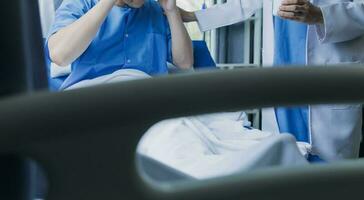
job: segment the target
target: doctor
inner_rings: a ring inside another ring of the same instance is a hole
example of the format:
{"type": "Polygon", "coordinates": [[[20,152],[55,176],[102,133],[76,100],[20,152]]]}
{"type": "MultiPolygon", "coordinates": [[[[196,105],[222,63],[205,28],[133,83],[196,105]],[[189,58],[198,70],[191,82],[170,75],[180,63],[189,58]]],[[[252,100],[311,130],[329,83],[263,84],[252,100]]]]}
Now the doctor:
{"type": "MultiPolygon", "coordinates": [[[[328,66],[333,65],[354,63],[358,64],[364,62],[364,3],[350,0],[283,0],[277,13],[281,18],[275,18],[275,64],[282,66],[291,64],[322,65],[328,66]]],[[[289,109],[285,108],[275,108],[275,114],[280,132],[289,132],[295,135],[297,139],[310,143],[312,147],[312,153],[327,161],[358,157],[361,139],[362,109],[360,105],[317,105],[313,106],[303,107],[289,109]]],[[[195,12],[183,12],[185,21],[198,21],[200,28],[204,31],[228,25],[245,20],[257,10],[262,7],[262,1],[250,0],[229,0],[224,4],[218,5],[208,9],[195,12]]]]}

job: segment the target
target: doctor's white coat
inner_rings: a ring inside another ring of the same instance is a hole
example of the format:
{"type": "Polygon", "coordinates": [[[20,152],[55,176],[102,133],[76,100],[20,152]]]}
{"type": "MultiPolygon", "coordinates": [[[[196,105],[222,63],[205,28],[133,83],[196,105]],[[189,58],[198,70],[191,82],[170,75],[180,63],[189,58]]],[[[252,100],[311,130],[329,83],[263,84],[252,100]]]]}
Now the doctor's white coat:
{"type": "MultiPolygon", "coordinates": [[[[364,3],[362,0],[358,1],[348,0],[312,0],[311,2],[321,8],[324,18],[324,25],[311,25],[308,29],[306,50],[307,54],[306,61],[308,65],[323,65],[328,67],[333,65],[348,64],[360,64],[364,62],[364,3]]],[[[310,142],[312,146],[312,153],[320,156],[327,161],[348,158],[354,158],[358,156],[361,139],[362,113],[361,105],[316,105],[309,108],[309,120],[310,142]]],[[[228,0],[227,4],[222,4],[206,10],[196,12],[201,30],[207,30],[223,26],[242,21],[252,14],[254,9],[258,9],[262,7],[253,3],[256,0],[228,0]],[[253,5],[252,9],[247,9],[247,5],[253,5]],[[215,15],[219,20],[213,20],[215,15]]],[[[271,121],[273,117],[276,125],[275,114],[271,113],[269,109],[264,112],[270,119],[265,118],[263,121],[271,121]]],[[[263,43],[273,43],[273,35],[270,39],[263,43]]],[[[265,2],[264,4],[271,5],[273,4],[265,2]]]]}

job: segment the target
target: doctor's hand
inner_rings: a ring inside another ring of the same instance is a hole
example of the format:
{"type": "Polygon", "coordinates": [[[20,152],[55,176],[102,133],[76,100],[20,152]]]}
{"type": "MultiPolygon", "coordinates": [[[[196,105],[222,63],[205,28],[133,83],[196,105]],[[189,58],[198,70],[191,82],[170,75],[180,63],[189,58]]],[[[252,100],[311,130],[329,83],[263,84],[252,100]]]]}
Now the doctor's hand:
{"type": "Polygon", "coordinates": [[[322,12],[320,8],[314,5],[307,0],[283,0],[279,10],[278,15],[283,18],[300,22],[312,25],[315,24],[322,24],[324,23],[323,16],[322,12]]]}
{"type": "Polygon", "coordinates": [[[165,14],[171,13],[175,13],[179,11],[179,10],[176,4],[176,0],[158,0],[160,4],[164,10],[165,14]]]}

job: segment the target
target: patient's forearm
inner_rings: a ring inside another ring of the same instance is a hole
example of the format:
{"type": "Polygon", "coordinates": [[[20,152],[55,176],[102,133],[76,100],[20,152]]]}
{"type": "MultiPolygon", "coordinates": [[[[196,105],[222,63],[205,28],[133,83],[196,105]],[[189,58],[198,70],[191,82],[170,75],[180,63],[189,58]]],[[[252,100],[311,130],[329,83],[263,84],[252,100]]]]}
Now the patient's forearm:
{"type": "Polygon", "coordinates": [[[114,5],[116,0],[100,0],[98,4],[94,7],[87,13],[79,19],[70,25],[62,29],[50,37],[48,44],[51,60],[55,63],[60,66],[66,66],[70,64],[76,60],[80,56],[84,53],[91,43],[105,19],[108,14],[114,5]]]}
{"type": "Polygon", "coordinates": [[[172,46],[173,64],[182,69],[189,69],[193,67],[193,53],[192,42],[186,29],[183,23],[180,13],[178,9],[172,11],[166,12],[166,15],[168,19],[170,25],[172,37],[172,46]]]}

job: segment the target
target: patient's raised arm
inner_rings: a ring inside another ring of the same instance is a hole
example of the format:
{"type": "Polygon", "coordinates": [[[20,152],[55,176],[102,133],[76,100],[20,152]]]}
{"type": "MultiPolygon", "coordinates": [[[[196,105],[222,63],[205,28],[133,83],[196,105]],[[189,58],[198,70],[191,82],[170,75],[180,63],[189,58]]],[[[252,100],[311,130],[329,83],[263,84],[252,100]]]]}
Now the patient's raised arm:
{"type": "Polygon", "coordinates": [[[168,20],[171,29],[172,39],[172,50],[173,64],[182,69],[189,69],[193,67],[193,53],[192,42],[186,29],[183,23],[180,11],[176,5],[176,0],[159,0],[160,3],[164,10],[168,20]]]}
{"type": "Polygon", "coordinates": [[[55,63],[60,66],[67,66],[73,62],[84,53],[89,46],[112,8],[114,4],[118,2],[117,0],[100,0],[95,6],[84,15],[76,21],[66,27],[61,29],[50,37],[48,42],[48,46],[51,60],[55,63]]]}

